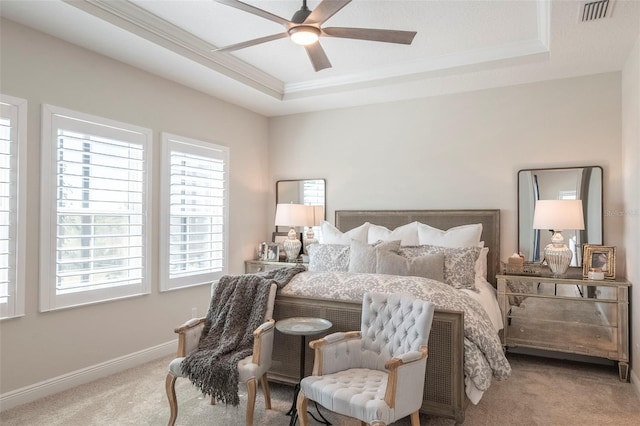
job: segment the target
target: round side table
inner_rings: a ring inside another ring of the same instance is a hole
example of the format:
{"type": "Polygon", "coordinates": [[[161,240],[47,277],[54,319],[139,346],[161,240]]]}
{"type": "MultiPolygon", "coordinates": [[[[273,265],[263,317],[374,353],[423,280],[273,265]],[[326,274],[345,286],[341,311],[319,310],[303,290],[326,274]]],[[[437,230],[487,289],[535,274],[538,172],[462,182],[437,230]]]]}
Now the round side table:
{"type": "MultiPolygon", "coordinates": [[[[300,388],[300,381],[304,378],[306,343],[306,337],[316,335],[328,330],[332,327],[332,323],[328,320],[322,318],[310,317],[293,317],[277,321],[275,326],[277,330],[284,334],[297,335],[301,336],[300,356],[299,382],[295,385],[293,401],[291,408],[287,413],[291,417],[290,426],[295,425],[298,417],[297,412],[296,403],[300,388]]],[[[326,425],[331,425],[321,414],[316,403],[316,409],[322,420],[318,420],[312,413],[309,413],[315,420],[326,425]]]]}

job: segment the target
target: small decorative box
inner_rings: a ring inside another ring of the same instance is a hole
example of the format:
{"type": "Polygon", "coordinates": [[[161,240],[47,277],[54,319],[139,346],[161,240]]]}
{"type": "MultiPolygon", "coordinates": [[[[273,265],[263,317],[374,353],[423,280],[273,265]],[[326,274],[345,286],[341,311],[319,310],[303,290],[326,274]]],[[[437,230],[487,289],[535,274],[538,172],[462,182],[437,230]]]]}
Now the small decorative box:
{"type": "Polygon", "coordinates": [[[509,256],[506,266],[506,272],[509,273],[515,274],[524,272],[524,258],[515,252],[510,258],[509,256]]]}

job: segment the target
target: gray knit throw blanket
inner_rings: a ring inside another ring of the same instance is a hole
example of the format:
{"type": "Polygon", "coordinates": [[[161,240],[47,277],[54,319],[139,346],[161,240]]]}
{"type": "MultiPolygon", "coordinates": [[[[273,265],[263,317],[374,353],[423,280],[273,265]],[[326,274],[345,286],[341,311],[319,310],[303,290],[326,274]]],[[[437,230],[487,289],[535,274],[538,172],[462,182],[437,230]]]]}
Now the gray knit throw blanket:
{"type": "Polygon", "coordinates": [[[244,358],[251,355],[253,350],[253,331],[264,322],[271,283],[276,283],[279,289],[285,286],[296,274],[306,269],[299,265],[295,267],[279,269],[260,274],[250,274],[233,276],[227,275],[220,279],[212,296],[203,331],[197,349],[188,355],[181,364],[182,371],[204,394],[209,395],[221,402],[235,406],[239,405],[238,386],[238,362],[244,358]]]}

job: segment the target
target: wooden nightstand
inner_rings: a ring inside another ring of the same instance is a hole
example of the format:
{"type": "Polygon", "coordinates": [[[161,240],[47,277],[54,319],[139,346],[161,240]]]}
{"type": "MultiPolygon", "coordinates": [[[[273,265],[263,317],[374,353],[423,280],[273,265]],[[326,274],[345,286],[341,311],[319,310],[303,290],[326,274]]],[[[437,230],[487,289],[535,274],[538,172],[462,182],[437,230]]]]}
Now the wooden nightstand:
{"type": "Polygon", "coordinates": [[[245,263],[245,273],[254,273],[270,271],[275,269],[295,266],[296,264],[300,264],[307,268],[309,263],[300,263],[286,262],[272,261],[250,260],[246,260],[245,263]]]}
{"type": "Polygon", "coordinates": [[[550,275],[533,276],[523,275],[497,275],[498,299],[504,323],[502,342],[505,349],[519,346],[606,358],[618,362],[620,381],[628,381],[629,344],[628,291],[631,284],[626,280],[621,278],[614,280],[592,280],[582,279],[582,268],[570,268],[569,272],[561,278],[555,278],[550,275]]]}

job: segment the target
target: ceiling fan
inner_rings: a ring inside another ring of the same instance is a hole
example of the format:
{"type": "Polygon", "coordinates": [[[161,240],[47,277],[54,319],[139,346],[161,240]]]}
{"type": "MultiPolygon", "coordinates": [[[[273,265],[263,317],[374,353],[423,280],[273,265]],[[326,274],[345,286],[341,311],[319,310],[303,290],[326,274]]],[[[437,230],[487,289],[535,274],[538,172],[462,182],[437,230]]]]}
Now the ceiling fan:
{"type": "Polygon", "coordinates": [[[302,7],[288,20],[238,0],[214,0],[220,3],[247,12],[283,25],[286,31],[282,33],[275,34],[235,44],[217,49],[214,51],[228,52],[283,38],[290,37],[293,42],[304,47],[316,72],[332,66],[324,50],[318,40],[320,36],[355,39],[411,45],[416,33],[415,31],[406,31],[362,28],[334,27],[321,28],[322,24],[352,1],[350,0],[324,0],[312,11],[307,7],[306,0],[302,0],[302,7]]]}

